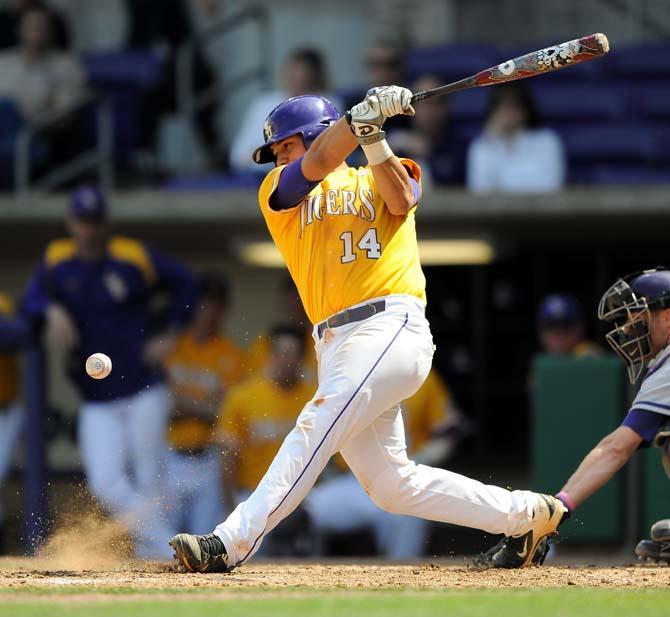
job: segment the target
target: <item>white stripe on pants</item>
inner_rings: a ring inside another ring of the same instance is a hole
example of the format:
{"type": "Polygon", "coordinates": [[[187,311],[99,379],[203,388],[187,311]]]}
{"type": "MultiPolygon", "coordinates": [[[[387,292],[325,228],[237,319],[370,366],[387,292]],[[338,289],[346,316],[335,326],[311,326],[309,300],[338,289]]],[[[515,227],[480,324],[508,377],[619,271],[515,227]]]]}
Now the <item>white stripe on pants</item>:
{"type": "Polygon", "coordinates": [[[256,551],[264,536],[301,503],[332,455],[341,450],[351,469],[376,504],[393,512],[483,529],[492,533],[518,534],[530,529],[535,495],[522,491],[510,492],[440,469],[414,464],[407,457],[399,403],[416,392],[429,373],[433,352],[432,338],[421,301],[408,296],[387,296],[385,311],[363,321],[327,330],[316,346],[319,369],[319,386],[312,400],[305,406],[256,490],[215,531],[225,545],[231,565],[240,565],[256,551]]]}

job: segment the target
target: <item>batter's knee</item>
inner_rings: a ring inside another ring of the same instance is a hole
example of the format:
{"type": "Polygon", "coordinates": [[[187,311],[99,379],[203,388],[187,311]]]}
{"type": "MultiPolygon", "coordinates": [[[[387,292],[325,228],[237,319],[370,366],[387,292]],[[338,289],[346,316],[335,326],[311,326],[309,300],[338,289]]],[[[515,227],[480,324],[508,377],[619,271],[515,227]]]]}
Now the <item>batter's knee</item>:
{"type": "MultiPolygon", "coordinates": [[[[373,481],[366,490],[374,503],[380,508],[390,513],[397,514],[404,514],[408,513],[408,500],[412,489],[408,481],[408,477],[411,476],[411,470],[397,467],[391,467],[384,472],[373,481]]],[[[409,464],[414,467],[414,462],[409,464]]]]}

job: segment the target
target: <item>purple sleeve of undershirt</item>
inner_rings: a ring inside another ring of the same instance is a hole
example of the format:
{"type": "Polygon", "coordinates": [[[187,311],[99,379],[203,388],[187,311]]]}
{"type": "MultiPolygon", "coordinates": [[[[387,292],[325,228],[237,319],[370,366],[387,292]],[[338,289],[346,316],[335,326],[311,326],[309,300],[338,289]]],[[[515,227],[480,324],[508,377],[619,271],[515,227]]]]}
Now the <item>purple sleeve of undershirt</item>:
{"type": "Polygon", "coordinates": [[[410,178],[410,185],[411,183],[414,198],[414,202],[413,205],[415,205],[419,202],[421,195],[421,191],[418,182],[412,178],[410,178]]]}
{"type": "Polygon", "coordinates": [[[621,425],[629,428],[643,438],[645,447],[649,446],[653,441],[659,429],[668,418],[668,416],[641,409],[633,409],[630,410],[624,419],[621,425]]]}
{"type": "Polygon", "coordinates": [[[277,211],[293,208],[301,202],[319,183],[319,181],[311,181],[306,179],[303,174],[301,167],[302,157],[286,165],[286,166],[281,174],[278,185],[270,197],[269,204],[271,209],[277,211]]]}

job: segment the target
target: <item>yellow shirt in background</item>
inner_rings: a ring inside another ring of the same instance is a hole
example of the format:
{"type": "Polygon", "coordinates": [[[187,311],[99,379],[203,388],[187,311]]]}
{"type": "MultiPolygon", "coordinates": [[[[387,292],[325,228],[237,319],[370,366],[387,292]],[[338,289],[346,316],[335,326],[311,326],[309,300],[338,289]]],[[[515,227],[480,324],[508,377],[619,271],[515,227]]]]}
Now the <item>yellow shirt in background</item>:
{"type": "MultiPolygon", "coordinates": [[[[197,342],[188,331],[178,341],[175,348],[166,361],[166,367],[172,391],[177,395],[187,397],[197,401],[205,401],[214,394],[220,393],[225,396],[229,387],[241,380],[244,375],[244,354],[234,343],[224,337],[216,336],[202,343],[197,342]]],[[[179,417],[179,409],[175,409],[176,413],[170,424],[168,431],[168,441],[174,448],[189,449],[204,448],[212,442],[215,412],[210,421],[186,415],[179,417]]]]}
{"type": "MultiPolygon", "coordinates": [[[[16,354],[0,354],[0,407],[5,407],[14,401],[18,398],[19,378],[19,372],[18,359],[16,354]]],[[[12,301],[7,295],[0,293],[0,315],[6,317],[11,317],[14,313],[12,301]]]]}
{"type": "MultiPolygon", "coordinates": [[[[277,187],[284,165],[269,171],[259,190],[259,204],[271,235],[285,261],[295,283],[309,319],[317,324],[335,313],[366,300],[391,294],[409,294],[425,301],[425,279],[420,265],[415,226],[415,208],[404,216],[394,216],[387,209],[378,191],[371,171],[368,167],[339,169],[330,174],[296,207],[282,211],[272,211],[268,200],[277,187]]],[[[401,160],[413,178],[420,182],[421,172],[417,164],[405,158],[401,160]]]]}
{"type": "MultiPolygon", "coordinates": [[[[261,334],[255,340],[249,348],[247,352],[246,364],[248,375],[263,371],[268,366],[271,355],[271,344],[269,334],[261,334]]],[[[303,379],[307,382],[316,383],[318,374],[316,355],[312,336],[310,332],[306,333],[305,352],[303,359],[304,368],[303,379]]]]}
{"type": "Polygon", "coordinates": [[[223,402],[218,420],[217,433],[220,439],[232,446],[237,453],[235,482],[237,487],[253,491],[269,467],[284,439],[294,426],[298,415],[307,402],[311,399],[315,391],[312,384],[301,382],[289,390],[283,390],[264,375],[258,375],[232,388],[223,402]]]}

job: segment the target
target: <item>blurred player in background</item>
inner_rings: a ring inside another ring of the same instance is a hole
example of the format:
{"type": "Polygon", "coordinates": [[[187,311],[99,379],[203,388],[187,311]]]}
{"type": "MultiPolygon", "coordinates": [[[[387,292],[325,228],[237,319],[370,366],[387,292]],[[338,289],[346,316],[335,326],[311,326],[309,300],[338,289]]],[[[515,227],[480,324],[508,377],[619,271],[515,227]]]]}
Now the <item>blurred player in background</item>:
{"type": "MultiPolygon", "coordinates": [[[[282,278],[279,290],[279,312],[285,322],[304,332],[304,356],[302,362],[303,373],[302,377],[304,381],[316,384],[317,374],[317,365],[312,336],[312,327],[306,315],[295,285],[289,275],[282,278]]],[[[258,335],[250,346],[247,355],[246,365],[249,374],[265,370],[271,360],[272,352],[271,337],[269,332],[258,335]]]]}
{"type": "MultiPolygon", "coordinates": [[[[613,328],[605,336],[613,349],[626,364],[631,383],[635,383],[642,377],[640,388],[628,413],[619,427],[604,438],[589,452],[557,496],[571,512],[608,482],[628,461],[639,448],[654,444],[663,450],[663,466],[670,478],[670,361],[670,271],[659,268],[629,275],[619,279],[603,294],[598,307],[598,317],[613,328]]],[[[636,553],[641,557],[670,562],[670,518],[655,523],[651,530],[651,540],[643,540],[637,546],[636,553]]],[[[517,567],[515,551],[506,537],[481,558],[490,567],[517,567]]],[[[543,541],[532,559],[537,563],[542,563],[548,549],[547,543],[543,541]]]]}
{"type": "Polygon", "coordinates": [[[28,329],[22,321],[13,318],[13,304],[7,295],[0,293],[0,554],[3,549],[3,525],[5,516],[2,501],[2,491],[5,479],[9,470],[14,449],[22,425],[22,412],[19,403],[19,392],[20,378],[18,357],[15,352],[25,345],[28,339],[28,329]]]}
{"type": "MultiPolygon", "coordinates": [[[[237,504],[247,498],[259,483],[280,447],[282,442],[295,424],[297,411],[302,408],[314,393],[314,382],[304,380],[305,339],[302,329],[292,324],[274,326],[269,333],[270,354],[269,361],[263,369],[243,383],[232,388],[223,403],[218,421],[218,437],[224,453],[224,483],[227,503],[237,504]]],[[[268,548],[266,554],[279,552],[278,542],[268,548]]],[[[285,529],[283,536],[290,536],[295,529],[285,529]]]]}
{"type": "MultiPolygon", "coordinates": [[[[168,435],[167,480],[172,488],[167,505],[169,523],[173,529],[187,528],[194,533],[212,528],[224,515],[220,479],[221,475],[219,449],[213,445],[213,430],[218,411],[230,387],[241,379],[244,373],[244,354],[238,346],[222,334],[230,303],[228,281],[221,273],[211,272],[200,276],[200,295],[193,321],[187,332],[181,335],[165,362],[172,394],[173,410],[168,435]]],[[[226,507],[232,509],[233,503],[227,503],[226,507]]]]}
{"type": "Polygon", "coordinates": [[[384,122],[388,117],[414,113],[409,90],[394,85],[373,90],[342,119],[329,101],[316,95],[289,98],[270,113],[263,126],[265,143],[253,152],[256,163],[274,162],[276,166],[265,178],[259,192],[259,204],[271,234],[295,282],[313,328],[318,360],[318,389],[306,405],[253,493],[213,533],[200,536],[179,533],[170,542],[181,565],[191,571],[227,570],[247,562],[273,528],[298,507],[333,454],[341,452],[348,466],[377,505],[392,512],[463,525],[513,536],[521,555],[530,555],[542,538],[554,533],[567,509],[555,498],[526,491],[507,491],[438,468],[415,464],[407,456],[400,402],[414,395],[429,374],[435,347],[425,315],[425,280],[419,260],[414,216],[421,194],[421,170],[412,160],[396,158],[385,139],[384,122]],[[365,168],[350,168],[344,161],[360,144],[369,163],[365,168]]]}
{"type": "MultiPolygon", "coordinates": [[[[342,533],[370,526],[374,532],[378,551],[386,557],[395,560],[417,558],[425,552],[429,528],[428,521],[421,518],[391,514],[376,506],[338,455],[334,460],[339,468],[347,471],[318,483],[306,497],[304,504],[314,532],[320,533],[342,533]]],[[[440,376],[433,369],[419,390],[410,398],[402,402],[401,406],[406,432],[408,452],[416,463],[441,467],[451,458],[459,441],[471,431],[471,425],[455,405],[450,392],[440,376]]]]}
{"type": "Polygon", "coordinates": [[[572,356],[578,358],[602,356],[603,351],[599,345],[585,339],[585,329],[583,315],[577,298],[570,294],[562,293],[549,295],[542,300],[538,310],[538,320],[539,336],[543,353],[555,356],[572,356]]]}
{"type": "Polygon", "coordinates": [[[66,223],[70,238],[52,241],[46,248],[43,259],[29,283],[22,304],[21,313],[32,322],[45,324],[48,340],[68,354],[68,372],[82,399],[79,417],[79,444],[84,468],[90,489],[106,509],[128,526],[139,541],[138,555],[159,556],[164,554],[149,523],[157,510],[157,500],[161,494],[161,477],[166,447],[165,437],[170,406],[162,365],[188,320],[195,298],[195,283],[189,272],[179,264],[137,240],[110,235],[105,198],[95,187],[82,187],[73,194],[66,223]],[[150,339],[150,334],[155,327],[148,303],[163,288],[171,297],[166,331],[150,339]],[[85,372],[85,358],[96,352],[106,353],[112,360],[114,368],[105,380],[93,380],[85,372]]]}

